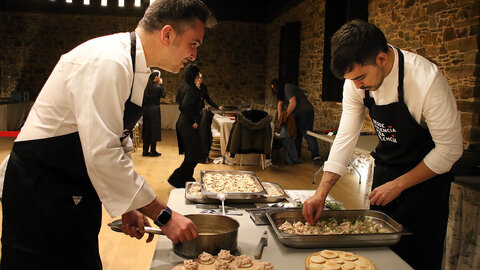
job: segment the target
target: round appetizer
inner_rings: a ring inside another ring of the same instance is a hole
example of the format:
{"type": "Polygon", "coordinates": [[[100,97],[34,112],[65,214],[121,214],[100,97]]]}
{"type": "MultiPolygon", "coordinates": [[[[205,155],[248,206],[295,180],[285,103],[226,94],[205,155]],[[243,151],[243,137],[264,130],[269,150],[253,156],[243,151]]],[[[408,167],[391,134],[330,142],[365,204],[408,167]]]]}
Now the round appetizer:
{"type": "Polygon", "coordinates": [[[362,256],[353,253],[341,251],[331,250],[323,250],[309,255],[305,260],[305,270],[355,270],[359,269],[370,270],[376,270],[375,264],[368,259],[362,256]]]}
{"type": "Polygon", "coordinates": [[[206,252],[202,252],[198,257],[198,261],[202,264],[209,265],[214,263],[215,259],[212,255],[206,252]]]}

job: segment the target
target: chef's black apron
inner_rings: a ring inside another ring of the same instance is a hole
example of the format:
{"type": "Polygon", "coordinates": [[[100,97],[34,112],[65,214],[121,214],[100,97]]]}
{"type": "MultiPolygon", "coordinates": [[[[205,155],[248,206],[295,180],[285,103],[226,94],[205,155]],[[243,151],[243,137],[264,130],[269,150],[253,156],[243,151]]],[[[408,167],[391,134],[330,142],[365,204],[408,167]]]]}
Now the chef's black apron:
{"type": "MultiPolygon", "coordinates": [[[[14,143],[6,172],[2,202],[3,211],[2,234],[2,249],[0,269],[4,270],[47,269],[70,269],[87,270],[103,269],[98,248],[98,235],[101,225],[101,202],[88,176],[78,132],[70,134],[56,137],[14,143]]],[[[124,128],[131,130],[138,119],[142,108],[132,103],[129,98],[125,104],[124,119],[124,128]]],[[[132,32],[132,62],[135,63],[135,33],[132,32]]]]}
{"type": "MultiPolygon", "coordinates": [[[[450,184],[454,176],[449,172],[434,177],[426,181],[405,190],[396,198],[384,207],[372,205],[370,209],[383,211],[414,233],[410,236],[402,236],[401,241],[397,244],[391,247],[394,251],[415,269],[440,269],[443,255],[443,247],[448,216],[449,196],[450,184]]],[[[408,172],[420,163],[423,159],[434,147],[434,143],[428,130],[419,125],[410,113],[404,101],[403,79],[404,75],[404,61],[402,52],[396,47],[399,56],[398,101],[387,105],[376,105],[374,99],[370,97],[369,91],[365,91],[364,104],[368,109],[379,139],[379,143],[372,155],[375,159],[375,165],[372,189],[382,185],[408,172]]]]}

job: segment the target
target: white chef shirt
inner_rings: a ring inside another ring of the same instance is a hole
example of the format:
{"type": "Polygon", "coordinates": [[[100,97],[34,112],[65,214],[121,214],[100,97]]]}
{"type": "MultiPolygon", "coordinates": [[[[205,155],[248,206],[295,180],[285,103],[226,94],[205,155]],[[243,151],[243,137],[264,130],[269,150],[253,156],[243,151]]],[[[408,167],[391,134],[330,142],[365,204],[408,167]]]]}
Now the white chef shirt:
{"type": "MultiPolygon", "coordinates": [[[[460,158],[463,152],[460,117],[456,105],[456,101],[446,79],[436,65],[416,54],[402,50],[404,57],[404,101],[416,122],[428,129],[436,146],[423,159],[428,168],[438,174],[448,172],[456,161],[460,158]]],[[[324,170],[342,175],[346,173],[346,168],[354,150],[367,110],[363,102],[365,91],[356,88],[353,81],[347,79],[344,84],[343,97],[343,110],[337,134],[332,146],[328,159],[325,163],[324,170]]],[[[384,79],[383,83],[377,91],[370,91],[370,95],[375,101],[376,105],[387,105],[398,101],[398,51],[394,49],[395,56],[393,68],[388,76],[384,79]]]]}
{"type": "Polygon", "coordinates": [[[136,36],[136,57],[135,74],[133,74],[131,55],[131,41],[129,33],[120,33],[90,40],[80,45],[61,57],[37,98],[19,135],[15,142],[54,137],[78,132],[89,177],[100,199],[109,213],[113,217],[144,206],[152,202],[156,196],[144,178],[136,173],[130,155],[132,143],[129,137],[121,143],[120,139],[123,129],[123,121],[124,105],[130,94],[134,75],[134,83],[131,101],[137,105],[142,106],[143,94],[150,72],[146,65],[146,60],[140,38],[136,36]]]}

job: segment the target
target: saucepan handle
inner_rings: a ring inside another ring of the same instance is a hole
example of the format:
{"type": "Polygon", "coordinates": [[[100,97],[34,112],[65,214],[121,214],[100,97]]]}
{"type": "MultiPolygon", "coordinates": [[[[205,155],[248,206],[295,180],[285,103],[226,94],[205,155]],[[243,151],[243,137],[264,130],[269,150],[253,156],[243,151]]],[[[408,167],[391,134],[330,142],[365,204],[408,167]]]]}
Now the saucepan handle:
{"type": "MultiPolygon", "coordinates": [[[[114,231],[118,232],[122,232],[121,226],[123,225],[121,218],[108,224],[109,227],[114,231]]],[[[150,233],[160,235],[165,235],[161,230],[161,229],[145,226],[144,228],[146,233],[150,233]]]]}

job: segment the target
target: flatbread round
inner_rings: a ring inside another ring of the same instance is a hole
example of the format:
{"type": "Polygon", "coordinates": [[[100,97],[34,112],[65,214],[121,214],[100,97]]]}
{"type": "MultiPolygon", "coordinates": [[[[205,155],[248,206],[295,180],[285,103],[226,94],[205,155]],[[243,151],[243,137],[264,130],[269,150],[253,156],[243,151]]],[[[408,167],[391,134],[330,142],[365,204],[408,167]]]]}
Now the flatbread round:
{"type": "Polygon", "coordinates": [[[324,257],[320,256],[313,256],[311,257],[310,258],[310,262],[318,264],[322,264],[326,262],[326,259],[324,257]]]}
{"type": "Polygon", "coordinates": [[[349,252],[340,251],[332,250],[324,250],[317,252],[313,253],[306,257],[305,262],[304,260],[306,270],[321,270],[325,269],[336,270],[350,270],[355,269],[376,270],[376,268],[372,261],[362,256],[349,252]]]}

